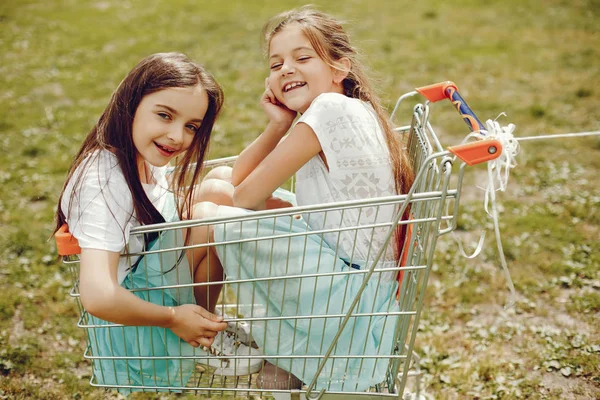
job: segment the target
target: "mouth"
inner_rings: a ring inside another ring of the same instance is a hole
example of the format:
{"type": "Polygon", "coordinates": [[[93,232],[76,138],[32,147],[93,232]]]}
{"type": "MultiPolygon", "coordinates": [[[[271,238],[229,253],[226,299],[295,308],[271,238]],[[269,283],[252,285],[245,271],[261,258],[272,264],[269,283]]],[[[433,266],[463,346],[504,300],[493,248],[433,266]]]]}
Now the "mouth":
{"type": "Polygon", "coordinates": [[[171,147],[167,146],[161,145],[155,142],[153,142],[157,148],[158,150],[163,156],[168,157],[172,156],[177,150],[171,147]]]}
{"type": "Polygon", "coordinates": [[[302,82],[294,81],[296,82],[292,82],[285,84],[282,91],[285,93],[292,91],[292,90],[300,88],[306,85],[306,82],[302,82]]]}

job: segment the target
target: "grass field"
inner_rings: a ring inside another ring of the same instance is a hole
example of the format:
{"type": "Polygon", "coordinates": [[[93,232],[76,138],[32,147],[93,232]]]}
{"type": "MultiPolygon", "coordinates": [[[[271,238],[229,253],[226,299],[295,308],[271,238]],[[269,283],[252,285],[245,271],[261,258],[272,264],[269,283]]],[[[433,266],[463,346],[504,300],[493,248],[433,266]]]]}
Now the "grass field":
{"type": "MultiPolygon", "coordinates": [[[[224,86],[227,106],[212,135],[211,158],[236,154],[260,132],[266,121],[257,103],[268,71],[260,49],[260,26],[270,15],[303,4],[296,1],[161,1],[14,0],[0,3],[0,183],[0,399],[116,398],[89,386],[90,366],[83,360],[84,336],[75,326],[79,312],[68,295],[69,279],[52,243],[53,215],[68,165],[81,141],[97,119],[120,80],[143,56],[160,51],[181,51],[205,65],[224,86]]],[[[508,293],[491,232],[482,255],[473,260],[462,259],[452,238],[446,238],[439,245],[417,345],[424,362],[426,392],[439,399],[600,399],[600,137],[524,142],[506,193],[499,193],[502,241],[519,297],[515,308],[504,311],[508,293]]],[[[600,130],[600,1],[592,0],[427,1],[315,1],[319,8],[343,18],[378,82],[381,96],[391,108],[397,96],[418,86],[453,79],[482,121],[506,113],[499,121],[516,123],[519,136],[600,130]]],[[[492,227],[482,207],[482,192],[475,187],[485,168],[472,169],[460,213],[459,235],[470,243],[482,227],[492,227]]],[[[450,104],[434,105],[432,121],[445,144],[456,144],[468,131],[450,104]]]]}

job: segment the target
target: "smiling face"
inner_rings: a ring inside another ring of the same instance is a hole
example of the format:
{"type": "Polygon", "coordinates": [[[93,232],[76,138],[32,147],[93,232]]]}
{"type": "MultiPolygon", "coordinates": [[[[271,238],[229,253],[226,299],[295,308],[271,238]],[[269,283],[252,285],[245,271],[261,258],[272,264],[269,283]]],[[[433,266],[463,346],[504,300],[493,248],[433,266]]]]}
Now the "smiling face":
{"type": "Polygon", "coordinates": [[[141,167],[145,161],[154,166],[163,166],[176,156],[188,149],[206,113],[209,101],[206,91],[200,86],[192,87],[168,88],[144,96],[135,112],[132,128],[132,137],[137,153],[137,163],[139,171],[143,171],[141,167]]]}
{"type": "Polygon", "coordinates": [[[299,24],[291,24],[273,36],[269,46],[269,57],[270,75],[268,79],[269,86],[278,100],[288,108],[297,112],[304,113],[316,97],[321,94],[330,92],[343,93],[342,81],[346,74],[329,66],[317,53],[309,40],[302,30],[299,24]]]}

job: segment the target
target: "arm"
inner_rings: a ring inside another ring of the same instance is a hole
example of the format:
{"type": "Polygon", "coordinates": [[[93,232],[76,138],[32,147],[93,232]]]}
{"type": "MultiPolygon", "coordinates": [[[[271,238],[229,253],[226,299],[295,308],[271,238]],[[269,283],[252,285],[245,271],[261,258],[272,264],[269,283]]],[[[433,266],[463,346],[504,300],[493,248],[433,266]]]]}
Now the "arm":
{"type": "Polygon", "coordinates": [[[261,105],[266,114],[269,119],[269,123],[263,133],[252,143],[244,150],[240,154],[234,165],[232,173],[232,184],[235,186],[239,185],[273,150],[280,142],[291,126],[297,114],[295,111],[290,110],[278,101],[269,87],[266,80],[267,87],[261,98],[261,105]]]}
{"type": "Polygon", "coordinates": [[[283,138],[289,128],[286,124],[279,124],[270,122],[262,134],[240,153],[233,167],[232,178],[232,184],[235,186],[239,185],[275,148],[283,138]]]}
{"type": "Polygon", "coordinates": [[[81,301],[85,309],[91,314],[97,317],[114,323],[137,326],[157,326],[169,328],[178,336],[193,346],[203,345],[210,346],[216,333],[226,328],[226,323],[220,322],[221,318],[210,313],[199,306],[190,304],[174,307],[167,307],[155,304],[142,300],[118,284],[117,279],[117,273],[120,253],[115,252],[83,248],[81,254],[80,269],[80,283],[81,301]]]}
{"type": "Polygon", "coordinates": [[[282,184],[294,174],[313,157],[321,152],[321,148],[319,140],[311,127],[304,123],[298,123],[289,134],[287,138],[274,148],[242,182],[235,187],[233,198],[234,206],[252,209],[258,209],[270,195],[282,184]]]}

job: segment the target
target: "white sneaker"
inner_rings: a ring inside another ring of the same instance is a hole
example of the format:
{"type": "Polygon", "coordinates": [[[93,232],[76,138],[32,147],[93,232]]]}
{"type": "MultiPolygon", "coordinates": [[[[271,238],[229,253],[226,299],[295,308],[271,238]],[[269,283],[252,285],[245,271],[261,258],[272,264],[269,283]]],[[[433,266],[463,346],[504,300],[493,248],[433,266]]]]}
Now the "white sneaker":
{"type": "MultiPolygon", "coordinates": [[[[247,346],[256,348],[258,347],[251,334],[251,327],[249,323],[245,321],[238,321],[234,322],[229,322],[225,332],[229,332],[233,334],[236,340],[247,346]]],[[[215,314],[221,316],[225,318],[229,317],[221,308],[217,307],[215,310],[215,314]]]]}
{"type": "Polygon", "coordinates": [[[228,322],[228,325],[225,331],[233,334],[235,339],[245,345],[251,347],[258,347],[255,342],[250,332],[251,328],[249,323],[244,321],[239,321],[235,322],[228,322]]]}
{"type": "Polygon", "coordinates": [[[215,355],[223,358],[214,358],[210,360],[209,365],[217,367],[213,374],[229,376],[249,375],[258,372],[262,368],[263,362],[262,353],[258,350],[243,344],[239,341],[234,339],[234,335],[226,331],[217,333],[211,349],[215,355]],[[235,356],[240,358],[227,358],[227,356],[235,356]],[[250,356],[255,358],[241,358],[244,356],[250,356]]]}

